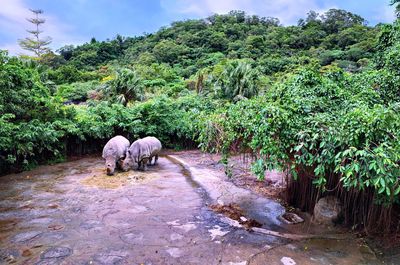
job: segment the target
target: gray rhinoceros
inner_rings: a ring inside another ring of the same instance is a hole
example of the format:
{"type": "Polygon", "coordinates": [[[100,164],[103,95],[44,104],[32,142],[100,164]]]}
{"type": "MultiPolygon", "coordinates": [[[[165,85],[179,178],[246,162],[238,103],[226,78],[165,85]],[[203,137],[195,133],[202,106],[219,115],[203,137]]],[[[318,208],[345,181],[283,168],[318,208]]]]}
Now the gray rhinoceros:
{"type": "Polygon", "coordinates": [[[122,136],[118,135],[110,139],[106,144],[103,149],[102,157],[106,160],[106,165],[107,175],[113,175],[115,170],[116,166],[119,166],[120,161],[125,158],[126,152],[129,147],[130,144],[129,140],[122,136]]]}
{"type": "Polygon", "coordinates": [[[157,138],[149,136],[151,137],[146,137],[142,139],[139,139],[132,143],[132,144],[127,151],[126,157],[122,163],[122,169],[125,171],[137,164],[137,169],[141,169],[146,170],[148,162],[150,165],[154,156],[154,165],[157,163],[158,157],[162,147],[161,142],[157,138]]]}

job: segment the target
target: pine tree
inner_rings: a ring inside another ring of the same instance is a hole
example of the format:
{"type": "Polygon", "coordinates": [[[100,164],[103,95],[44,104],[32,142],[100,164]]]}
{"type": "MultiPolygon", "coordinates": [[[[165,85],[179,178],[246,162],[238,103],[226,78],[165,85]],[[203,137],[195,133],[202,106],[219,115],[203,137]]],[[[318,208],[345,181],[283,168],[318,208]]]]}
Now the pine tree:
{"type": "Polygon", "coordinates": [[[19,45],[24,49],[33,52],[37,57],[41,57],[43,54],[48,53],[51,49],[47,46],[51,43],[52,39],[49,37],[41,38],[40,35],[43,31],[42,32],[39,28],[40,26],[45,23],[45,19],[39,17],[40,14],[43,14],[43,11],[39,9],[35,10],[30,9],[30,11],[36,16],[33,18],[27,18],[27,20],[35,26],[35,29],[31,30],[27,30],[27,32],[33,35],[33,37],[28,37],[19,41],[19,45]]]}

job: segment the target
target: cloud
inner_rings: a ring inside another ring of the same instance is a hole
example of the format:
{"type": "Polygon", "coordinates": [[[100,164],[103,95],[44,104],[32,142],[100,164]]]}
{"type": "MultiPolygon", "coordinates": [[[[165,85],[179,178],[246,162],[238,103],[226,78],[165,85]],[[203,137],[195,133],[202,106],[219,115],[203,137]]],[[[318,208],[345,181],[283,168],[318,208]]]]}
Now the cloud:
{"type": "MultiPolygon", "coordinates": [[[[33,28],[31,23],[26,20],[26,18],[33,17],[29,9],[22,0],[13,0],[11,1],[4,1],[1,3],[0,14],[0,27],[2,30],[1,34],[2,38],[8,40],[0,45],[0,49],[5,49],[9,50],[9,53],[14,55],[23,53],[28,54],[30,52],[20,49],[17,43],[18,39],[22,39],[30,35],[25,30],[33,28]]],[[[53,41],[50,48],[56,49],[64,45],[82,43],[84,39],[71,33],[74,29],[70,26],[58,20],[57,17],[45,13],[41,16],[46,19],[46,23],[43,24],[41,30],[43,30],[43,36],[51,36],[53,41]]]]}
{"type": "MultiPolygon", "coordinates": [[[[21,54],[22,52],[22,50],[20,46],[16,43],[6,43],[8,44],[4,44],[0,45],[0,50],[7,50],[10,55],[14,55],[21,54]]],[[[28,54],[28,52],[25,53],[28,54]]]]}
{"type": "Polygon", "coordinates": [[[396,18],[395,13],[395,9],[393,6],[385,5],[379,10],[378,11],[374,18],[378,21],[384,22],[385,23],[389,23],[393,22],[396,18]]]}
{"type": "Polygon", "coordinates": [[[226,0],[222,1],[208,0],[160,0],[161,5],[166,11],[195,15],[199,17],[204,17],[216,13],[220,14],[228,12],[232,10],[242,10],[249,14],[255,14],[267,17],[278,17],[282,23],[286,25],[292,24],[296,24],[299,18],[305,17],[308,11],[313,10],[320,12],[332,8],[329,6],[321,6],[317,4],[317,0],[226,0]]]}

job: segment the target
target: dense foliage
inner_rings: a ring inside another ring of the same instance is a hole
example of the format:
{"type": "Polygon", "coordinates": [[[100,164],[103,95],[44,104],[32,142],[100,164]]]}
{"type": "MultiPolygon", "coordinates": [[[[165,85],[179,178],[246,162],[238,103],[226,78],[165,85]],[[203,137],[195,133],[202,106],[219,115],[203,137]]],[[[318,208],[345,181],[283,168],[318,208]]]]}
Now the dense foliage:
{"type": "Polygon", "coordinates": [[[332,9],[321,15],[311,11],[294,26],[281,26],[278,19],[249,16],[240,11],[233,11],[226,15],[214,15],[206,19],[177,22],[154,33],[138,37],[122,37],[100,42],[94,39],[80,46],[66,46],[59,49],[59,54],[50,53],[42,56],[34,62],[20,58],[10,57],[4,52],[0,54],[0,165],[2,172],[30,168],[36,164],[65,158],[74,144],[86,145],[95,142],[97,146],[115,134],[123,134],[132,140],[145,135],[156,135],[167,147],[179,147],[196,144],[203,149],[224,154],[224,162],[232,152],[250,152],[257,158],[253,165],[253,171],[260,179],[264,178],[265,170],[276,168],[289,171],[294,180],[307,175],[318,191],[327,193],[333,183],[347,191],[372,191],[374,202],[386,206],[398,203],[400,189],[399,176],[400,146],[398,139],[400,132],[400,72],[400,23],[371,27],[359,16],[343,10],[332,9]]]}
{"type": "Polygon", "coordinates": [[[96,71],[99,66],[109,64],[138,65],[167,64],[181,76],[187,78],[204,68],[217,64],[223,59],[238,59],[249,58],[253,59],[261,72],[268,75],[292,69],[303,64],[305,57],[317,59],[322,65],[328,65],[334,62],[338,63],[342,68],[353,71],[357,71],[367,66],[375,51],[375,42],[379,27],[367,27],[364,19],[359,16],[343,10],[332,9],[321,15],[313,11],[309,12],[306,18],[299,21],[297,26],[281,26],[278,19],[253,16],[247,16],[243,11],[233,11],[226,15],[214,15],[202,20],[190,20],[172,23],[171,27],[165,27],[155,33],[137,37],[123,37],[118,35],[115,39],[101,42],[93,39],[88,43],[77,47],[65,46],[59,49],[60,55],[53,58],[47,58],[46,63],[57,68],[57,73],[51,79],[59,83],[63,81],[60,77],[65,76],[65,82],[78,81],[83,71],[96,71]],[[72,81],[69,75],[76,73],[76,79],[72,81]]]}

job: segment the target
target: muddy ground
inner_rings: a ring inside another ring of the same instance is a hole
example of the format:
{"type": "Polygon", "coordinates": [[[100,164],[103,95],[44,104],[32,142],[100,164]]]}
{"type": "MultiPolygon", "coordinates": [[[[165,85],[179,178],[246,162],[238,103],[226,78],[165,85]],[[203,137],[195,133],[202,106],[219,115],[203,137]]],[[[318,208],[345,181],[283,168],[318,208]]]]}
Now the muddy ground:
{"type": "Polygon", "coordinates": [[[43,166],[31,171],[0,177],[0,264],[236,264],[382,264],[363,240],[345,231],[335,228],[316,229],[308,224],[292,226],[283,223],[278,217],[287,211],[276,199],[282,188],[275,182],[258,182],[250,176],[238,176],[232,180],[225,177],[218,157],[205,155],[197,151],[169,152],[167,156],[161,157],[158,165],[150,167],[147,172],[132,171],[119,173],[111,177],[105,175],[102,158],[95,156],[50,166],[43,166]],[[254,221],[253,225],[280,235],[267,235],[253,230],[251,223],[244,225],[248,220],[254,221]],[[281,235],[319,235],[315,238],[292,239],[281,235]],[[239,213],[230,215],[223,211],[229,205],[239,213]],[[334,239],[327,239],[326,235],[342,235],[334,239]]]}

